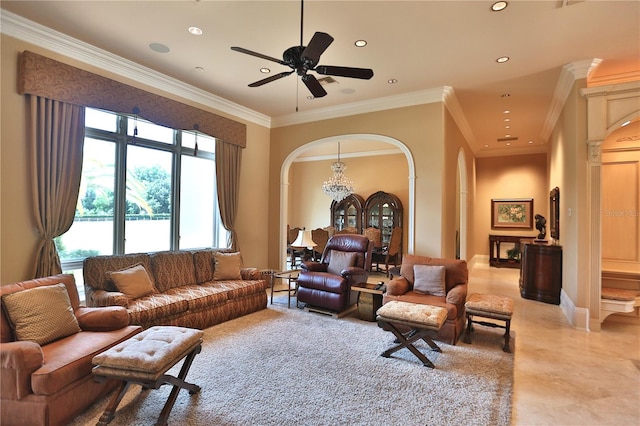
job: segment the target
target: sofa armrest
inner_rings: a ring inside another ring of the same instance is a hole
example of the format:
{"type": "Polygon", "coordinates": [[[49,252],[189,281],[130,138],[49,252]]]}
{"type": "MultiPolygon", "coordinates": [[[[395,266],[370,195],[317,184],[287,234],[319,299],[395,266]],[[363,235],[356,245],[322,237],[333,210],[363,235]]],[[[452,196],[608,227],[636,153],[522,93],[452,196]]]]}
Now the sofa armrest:
{"type": "Polygon", "coordinates": [[[17,341],[0,344],[0,393],[3,399],[20,399],[32,393],[31,386],[31,374],[43,365],[44,357],[41,347],[37,343],[29,341],[17,341]]]}
{"type": "Polygon", "coordinates": [[[80,328],[85,331],[96,331],[100,332],[116,330],[123,328],[129,325],[129,319],[127,311],[124,307],[118,306],[110,306],[106,307],[80,307],[75,311],[75,315],[78,321],[80,328]]]}
{"type": "Polygon", "coordinates": [[[446,302],[452,304],[459,306],[464,304],[466,302],[467,290],[467,284],[459,284],[454,287],[447,293],[446,298],[446,302]]]}
{"type": "Polygon", "coordinates": [[[87,304],[92,307],[98,307],[117,306],[128,307],[129,300],[123,293],[119,292],[115,292],[98,289],[92,289],[87,292],[87,286],[85,286],[85,292],[87,304]]]}
{"type": "Polygon", "coordinates": [[[256,268],[250,267],[245,267],[240,269],[241,277],[244,280],[259,280],[263,279],[262,273],[256,268]]]}
{"type": "Polygon", "coordinates": [[[329,264],[312,261],[302,261],[301,264],[301,268],[303,271],[316,272],[327,272],[327,268],[329,264]]]}
{"type": "Polygon", "coordinates": [[[410,290],[410,284],[406,278],[400,276],[389,281],[386,285],[386,295],[402,295],[406,293],[410,290]]]}

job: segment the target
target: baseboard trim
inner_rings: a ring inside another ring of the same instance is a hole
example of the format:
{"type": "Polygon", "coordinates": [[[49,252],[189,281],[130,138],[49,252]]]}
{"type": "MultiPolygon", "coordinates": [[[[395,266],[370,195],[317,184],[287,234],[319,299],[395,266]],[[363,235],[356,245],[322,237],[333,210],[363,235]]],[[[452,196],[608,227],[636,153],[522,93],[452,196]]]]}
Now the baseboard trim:
{"type": "Polygon", "coordinates": [[[586,331],[590,331],[592,327],[591,327],[588,308],[583,308],[577,307],[562,288],[560,296],[560,306],[565,316],[571,325],[577,329],[586,331]]]}

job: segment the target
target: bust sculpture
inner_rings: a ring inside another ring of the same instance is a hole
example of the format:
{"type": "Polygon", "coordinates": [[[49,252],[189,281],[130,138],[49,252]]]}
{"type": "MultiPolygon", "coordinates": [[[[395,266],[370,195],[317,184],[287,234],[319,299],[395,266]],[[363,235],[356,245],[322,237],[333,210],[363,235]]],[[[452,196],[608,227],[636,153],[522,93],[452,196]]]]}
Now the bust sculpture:
{"type": "Polygon", "coordinates": [[[539,214],[534,215],[535,221],[535,226],[539,233],[537,237],[538,240],[544,240],[546,236],[546,221],[545,217],[539,214]]]}

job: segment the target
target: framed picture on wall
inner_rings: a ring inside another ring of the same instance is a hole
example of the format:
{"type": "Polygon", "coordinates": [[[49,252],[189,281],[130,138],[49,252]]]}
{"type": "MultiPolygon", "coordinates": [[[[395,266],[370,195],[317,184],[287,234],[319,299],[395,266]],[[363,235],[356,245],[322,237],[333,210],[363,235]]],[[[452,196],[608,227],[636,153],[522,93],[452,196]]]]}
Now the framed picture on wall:
{"type": "Polygon", "coordinates": [[[533,229],[533,198],[527,198],[525,199],[491,199],[491,227],[494,229],[533,229]]]}

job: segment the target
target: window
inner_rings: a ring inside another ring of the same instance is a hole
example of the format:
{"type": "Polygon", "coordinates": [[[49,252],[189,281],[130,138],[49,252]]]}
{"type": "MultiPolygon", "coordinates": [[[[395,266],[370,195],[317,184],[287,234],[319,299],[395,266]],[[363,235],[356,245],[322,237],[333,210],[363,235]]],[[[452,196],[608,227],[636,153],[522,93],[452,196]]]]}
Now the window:
{"type": "Polygon", "coordinates": [[[215,182],[215,139],[205,135],[170,129],[128,116],[87,108],[82,177],[74,221],[70,229],[56,240],[64,272],[75,273],[81,299],[84,295],[81,269],[83,259],[89,256],[211,247],[226,247],[227,233],[220,221],[215,182]]]}

